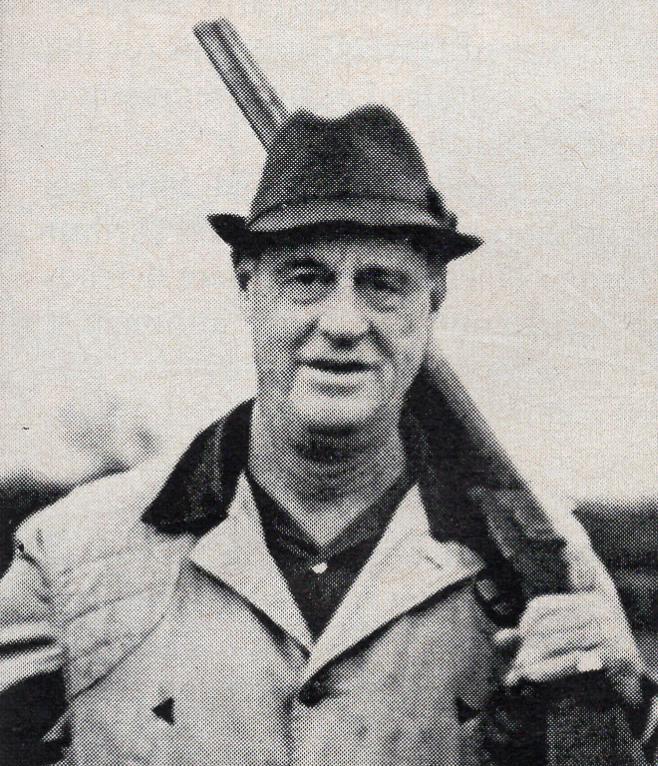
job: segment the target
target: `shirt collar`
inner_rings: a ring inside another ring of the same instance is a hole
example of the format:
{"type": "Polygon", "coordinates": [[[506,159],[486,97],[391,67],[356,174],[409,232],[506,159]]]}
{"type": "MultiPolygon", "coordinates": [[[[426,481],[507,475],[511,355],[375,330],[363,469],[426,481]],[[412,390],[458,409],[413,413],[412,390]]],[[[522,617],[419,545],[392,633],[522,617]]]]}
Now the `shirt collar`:
{"type": "Polygon", "coordinates": [[[390,486],[380,498],[344,529],[340,533],[333,541],[325,545],[318,545],[296,520],[247,473],[250,489],[259,512],[265,536],[269,544],[275,541],[279,544],[313,557],[331,558],[357,546],[380,538],[395,510],[411,485],[412,481],[406,469],[403,474],[390,486]]]}

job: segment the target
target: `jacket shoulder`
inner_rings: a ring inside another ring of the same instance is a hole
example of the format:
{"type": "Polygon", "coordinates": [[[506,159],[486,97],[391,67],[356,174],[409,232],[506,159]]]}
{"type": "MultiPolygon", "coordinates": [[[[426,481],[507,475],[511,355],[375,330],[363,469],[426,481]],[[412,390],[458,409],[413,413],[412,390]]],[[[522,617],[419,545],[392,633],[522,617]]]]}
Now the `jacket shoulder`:
{"type": "Polygon", "coordinates": [[[29,517],[19,526],[15,534],[17,545],[31,557],[41,560],[49,573],[58,574],[88,561],[104,557],[131,547],[139,547],[160,533],[140,520],[143,512],[159,491],[171,472],[178,456],[154,458],[124,473],[115,474],[78,487],[66,496],[29,517]]]}

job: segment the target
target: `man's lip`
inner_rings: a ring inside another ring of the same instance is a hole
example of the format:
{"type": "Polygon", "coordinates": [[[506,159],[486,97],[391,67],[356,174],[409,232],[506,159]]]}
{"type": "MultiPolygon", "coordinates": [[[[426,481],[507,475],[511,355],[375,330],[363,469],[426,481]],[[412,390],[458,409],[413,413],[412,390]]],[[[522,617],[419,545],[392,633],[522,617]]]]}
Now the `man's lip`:
{"type": "Polygon", "coordinates": [[[342,374],[346,374],[358,372],[362,372],[373,369],[373,365],[359,360],[346,360],[324,359],[303,360],[303,365],[326,372],[342,374]]]}

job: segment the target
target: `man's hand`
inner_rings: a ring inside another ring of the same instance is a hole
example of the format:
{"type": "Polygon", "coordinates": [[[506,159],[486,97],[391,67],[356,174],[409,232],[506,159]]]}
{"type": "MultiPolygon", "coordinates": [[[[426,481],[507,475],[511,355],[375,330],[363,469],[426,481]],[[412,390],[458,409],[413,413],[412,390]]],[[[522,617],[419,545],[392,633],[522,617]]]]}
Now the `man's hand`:
{"type": "Polygon", "coordinates": [[[631,708],[641,704],[641,682],[643,663],[625,614],[615,594],[596,591],[540,596],[529,602],[517,628],[500,630],[493,638],[498,648],[510,650],[517,647],[515,656],[504,680],[505,684],[511,686],[523,681],[538,682],[556,681],[576,674],[602,670],[613,687],[631,708]]]}

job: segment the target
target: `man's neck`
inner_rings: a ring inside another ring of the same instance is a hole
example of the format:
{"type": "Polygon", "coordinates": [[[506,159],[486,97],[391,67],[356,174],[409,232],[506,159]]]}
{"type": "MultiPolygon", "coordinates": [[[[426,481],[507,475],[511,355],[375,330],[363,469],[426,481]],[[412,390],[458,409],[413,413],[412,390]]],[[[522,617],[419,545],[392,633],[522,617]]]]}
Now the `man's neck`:
{"type": "Polygon", "coordinates": [[[249,469],[256,482],[275,500],[320,544],[329,543],[350,523],[376,502],[401,475],[405,467],[405,456],[397,422],[379,422],[375,428],[338,433],[319,432],[278,422],[265,416],[257,402],[252,417],[249,453],[249,469]]]}

